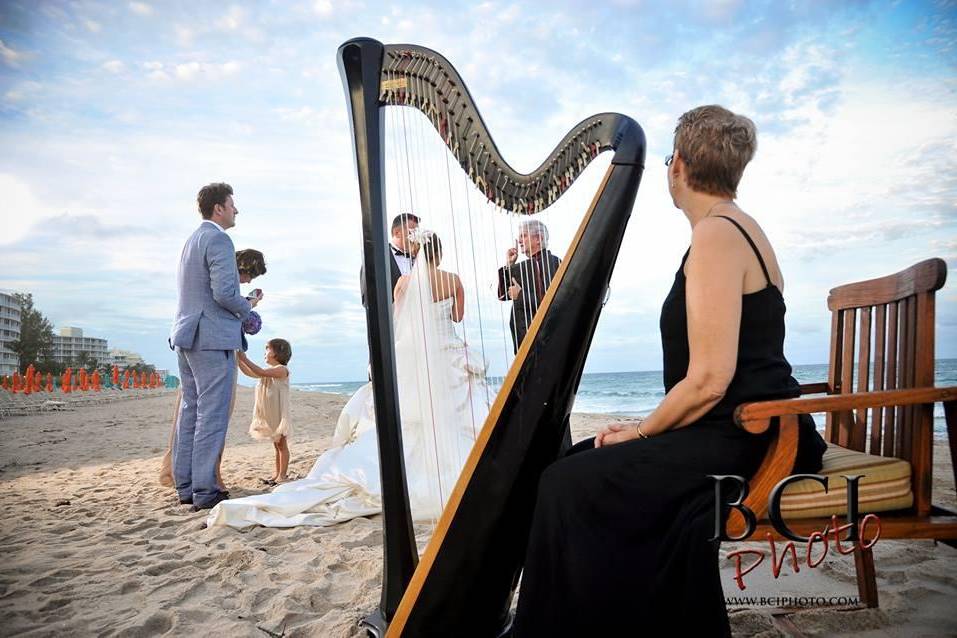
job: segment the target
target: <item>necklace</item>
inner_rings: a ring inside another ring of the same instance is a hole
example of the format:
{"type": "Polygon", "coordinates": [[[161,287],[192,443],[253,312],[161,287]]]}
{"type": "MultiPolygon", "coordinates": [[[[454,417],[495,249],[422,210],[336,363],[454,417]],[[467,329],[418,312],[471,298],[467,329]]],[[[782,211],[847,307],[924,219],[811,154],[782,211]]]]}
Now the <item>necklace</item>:
{"type": "Polygon", "coordinates": [[[720,205],[729,204],[734,205],[733,200],[722,200],[715,203],[709,210],[704,217],[706,218],[711,216],[712,212],[720,205]]]}

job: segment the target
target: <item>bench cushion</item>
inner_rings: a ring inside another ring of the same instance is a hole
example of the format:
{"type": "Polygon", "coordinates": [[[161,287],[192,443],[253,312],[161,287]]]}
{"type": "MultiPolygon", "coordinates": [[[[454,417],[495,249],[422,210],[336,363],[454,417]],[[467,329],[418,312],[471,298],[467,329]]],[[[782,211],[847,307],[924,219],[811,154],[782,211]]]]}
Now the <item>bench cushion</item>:
{"type": "Polygon", "coordinates": [[[846,494],[846,481],[841,475],[865,475],[859,482],[859,510],[862,514],[910,508],[913,503],[913,494],[911,488],[911,465],[906,461],[892,457],[875,456],[851,450],[829,443],[823,458],[823,469],[818,473],[828,477],[828,491],[826,495],[822,485],[816,481],[805,480],[789,485],[784,492],[781,503],[783,516],[788,519],[806,518],[836,515],[845,516],[847,511],[846,494]]]}

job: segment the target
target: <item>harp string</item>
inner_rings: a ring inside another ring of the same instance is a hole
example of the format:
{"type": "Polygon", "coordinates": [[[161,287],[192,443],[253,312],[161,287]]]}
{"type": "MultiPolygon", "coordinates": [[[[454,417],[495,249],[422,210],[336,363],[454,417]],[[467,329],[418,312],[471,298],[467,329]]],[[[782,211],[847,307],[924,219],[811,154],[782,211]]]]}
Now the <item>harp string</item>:
{"type": "MultiPolygon", "coordinates": [[[[469,337],[469,327],[477,325],[477,330],[472,330],[473,334],[477,334],[482,356],[482,367],[488,369],[488,353],[485,342],[485,322],[482,311],[482,287],[479,283],[478,251],[475,241],[475,225],[469,200],[472,189],[466,185],[465,194],[465,207],[466,235],[468,239],[468,250],[472,267],[473,301],[476,312],[474,316],[466,311],[462,328],[466,344],[465,351],[466,366],[470,369],[472,365],[470,344],[475,342],[469,337]]],[[[464,275],[466,259],[460,255],[459,226],[455,221],[459,216],[456,211],[451,168],[449,159],[451,152],[445,145],[445,139],[437,141],[445,166],[446,186],[449,198],[449,208],[455,245],[457,268],[460,278],[464,275]]],[[[469,409],[471,420],[473,438],[477,437],[480,424],[476,422],[474,397],[475,389],[472,382],[473,378],[471,374],[467,376],[469,387],[469,409]]],[[[488,383],[484,383],[485,402],[491,403],[488,383]]],[[[444,121],[449,122],[448,105],[444,104],[444,121]]],[[[469,306],[469,298],[466,298],[466,310],[469,306]]],[[[486,225],[480,224],[480,228],[486,225]]]]}
{"type": "MultiPolygon", "coordinates": [[[[423,117],[418,113],[414,112],[410,114],[411,125],[413,129],[414,151],[417,163],[417,171],[421,171],[425,195],[423,208],[426,212],[426,220],[438,217],[435,207],[435,197],[432,176],[432,169],[429,165],[430,156],[425,150],[425,134],[423,130],[423,117]]],[[[444,449],[439,443],[445,439],[439,433],[438,429],[452,424],[439,423],[435,411],[435,398],[433,394],[432,371],[427,361],[426,369],[430,412],[431,416],[430,423],[431,427],[437,486],[440,504],[444,505],[447,491],[441,469],[441,458],[446,454],[454,451],[444,449]]],[[[434,265],[436,272],[433,276],[430,270],[430,293],[428,298],[420,294],[423,303],[435,302],[436,293],[444,282],[439,279],[438,271],[441,264],[441,259],[439,264],[434,265]]],[[[420,315],[425,326],[425,313],[434,313],[432,306],[428,308],[420,308],[420,315]]],[[[432,349],[437,349],[444,354],[444,343],[440,344],[431,344],[432,349]]],[[[447,356],[442,356],[441,361],[447,360],[447,356]]],[[[439,374],[445,373],[440,369],[439,374]]],[[[442,413],[442,417],[449,416],[442,413]]]]}
{"type": "MultiPolygon", "coordinates": [[[[392,124],[391,128],[394,146],[392,154],[396,177],[396,188],[399,195],[398,204],[393,211],[393,215],[387,215],[387,224],[395,214],[404,213],[416,213],[418,209],[418,199],[417,191],[418,181],[414,176],[417,171],[413,170],[405,110],[400,107],[386,109],[391,113],[392,124]]],[[[415,371],[416,396],[423,387],[429,388],[428,380],[421,377],[422,368],[421,359],[424,355],[416,349],[412,354],[415,359],[412,363],[415,371]]],[[[400,392],[400,402],[403,396],[408,396],[406,391],[400,392]]],[[[391,235],[391,228],[382,229],[391,235]]],[[[419,299],[423,298],[420,290],[419,299]]],[[[433,530],[435,521],[432,521],[433,530]]]]}
{"type": "MultiPolygon", "coordinates": [[[[500,328],[502,340],[502,369],[506,370],[509,364],[508,349],[509,347],[505,315],[505,311],[502,303],[497,304],[500,317],[500,328]]],[[[493,255],[500,255],[497,227],[493,225],[491,227],[491,233],[493,249],[493,255]]],[[[489,272],[495,272],[498,278],[497,269],[494,263],[489,265],[490,269],[489,272]]],[[[497,300],[498,281],[494,281],[494,293],[497,300]]],[[[468,202],[471,203],[471,191],[470,189],[468,202]]]]}
{"type": "MultiPolygon", "coordinates": [[[[454,486],[441,463],[449,455],[464,459],[467,441],[440,436],[439,429],[453,427],[470,428],[476,438],[485,420],[476,414],[477,404],[471,400],[478,394],[491,405],[514,356],[508,323],[510,310],[526,331],[533,317],[533,309],[554,278],[547,260],[514,269],[525,306],[497,298],[498,269],[505,264],[505,249],[514,245],[524,220],[536,219],[546,224],[551,238],[546,249],[563,245],[566,221],[576,225],[582,215],[565,215],[551,210],[575,198],[565,198],[535,215],[520,215],[504,209],[501,202],[487,196],[504,185],[493,183],[482,193],[470,179],[489,158],[483,150],[474,164],[468,154],[459,181],[451,174],[463,166],[448,147],[449,136],[443,137],[436,122],[451,121],[447,104],[432,102],[435,109],[425,114],[430,105],[420,102],[410,106],[407,99],[403,105],[386,106],[386,161],[391,164],[386,172],[394,183],[387,188],[387,222],[400,213],[414,213],[422,219],[421,228],[435,231],[443,242],[443,259],[438,269],[458,274],[464,290],[464,319],[454,327],[466,344],[463,354],[467,369],[474,370],[480,354],[488,369],[487,382],[477,385],[478,379],[467,374],[468,408],[456,401],[458,423],[445,423],[443,413],[435,404],[444,398],[434,396],[437,372],[429,369],[427,353],[416,351],[416,382],[421,384],[421,401],[427,402],[432,440],[426,466],[434,469],[438,496],[443,504],[454,486]]],[[[422,304],[431,301],[422,278],[418,291],[422,304]]],[[[424,330],[427,314],[433,308],[419,307],[420,329],[424,330]]],[[[435,280],[432,287],[437,297],[447,282],[435,280]]],[[[529,260],[521,253],[517,265],[529,260]]],[[[454,288],[442,294],[454,294],[454,288]]],[[[443,347],[444,342],[429,346],[443,347]]],[[[392,72],[389,77],[402,77],[392,72]]]]}
{"type": "MultiPolygon", "coordinates": [[[[461,278],[463,274],[460,266],[464,260],[460,254],[459,236],[455,204],[447,150],[444,145],[444,141],[439,140],[434,142],[445,161],[445,183],[447,191],[449,206],[449,214],[452,226],[452,233],[456,267],[456,271],[461,278]]],[[[463,338],[466,344],[464,354],[467,369],[471,370],[472,362],[470,358],[468,335],[471,313],[468,307],[469,295],[464,295],[465,308],[462,320],[463,338]]],[[[467,375],[470,421],[473,438],[477,435],[476,417],[473,398],[475,391],[472,374],[467,375]]],[[[476,295],[475,305],[479,327],[477,332],[481,335],[483,331],[483,324],[481,314],[481,306],[476,295]]],[[[477,274],[474,264],[475,249],[474,238],[470,232],[469,237],[471,254],[473,258],[473,273],[477,278],[477,274]]],[[[461,458],[462,450],[457,448],[458,458],[461,458]]],[[[481,344],[484,358],[484,339],[481,344]]]]}
{"type": "MultiPolygon", "coordinates": [[[[415,186],[415,194],[412,212],[428,219],[434,214],[430,189],[429,171],[423,167],[421,127],[417,126],[421,119],[416,112],[407,113],[408,109],[402,109],[402,117],[403,129],[410,157],[409,163],[416,166],[411,172],[416,175],[415,186]],[[419,186],[425,191],[425,198],[420,195],[419,186]]],[[[416,378],[419,385],[417,395],[421,401],[424,394],[427,399],[430,419],[427,425],[431,431],[432,456],[428,458],[428,464],[433,470],[440,503],[444,505],[444,494],[440,464],[442,452],[439,448],[439,435],[436,422],[435,399],[433,394],[432,373],[428,353],[440,345],[424,342],[424,352],[416,353],[416,357],[424,360],[424,365],[417,365],[417,372],[424,369],[425,375],[425,392],[422,391],[422,378],[416,378]]],[[[426,308],[424,304],[435,303],[436,282],[430,273],[428,282],[423,282],[421,278],[417,279],[420,304],[419,310],[420,328],[427,339],[436,336],[426,329],[426,313],[432,313],[432,307],[426,308]],[[428,286],[427,292],[421,288],[428,286]]],[[[421,254],[420,259],[425,259],[425,255],[421,254]]],[[[436,521],[432,521],[433,530],[436,521]]]]}

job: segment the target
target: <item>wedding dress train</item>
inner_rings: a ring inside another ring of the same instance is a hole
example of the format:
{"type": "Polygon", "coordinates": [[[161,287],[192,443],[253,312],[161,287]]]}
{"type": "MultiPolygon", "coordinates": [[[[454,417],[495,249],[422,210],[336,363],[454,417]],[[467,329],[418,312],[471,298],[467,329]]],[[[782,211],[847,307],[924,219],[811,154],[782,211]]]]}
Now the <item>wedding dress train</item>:
{"type": "MultiPolygon", "coordinates": [[[[451,318],[452,298],[433,302],[426,262],[423,258],[414,266],[406,292],[395,308],[396,366],[405,464],[411,510],[415,520],[433,520],[439,516],[486,417],[491,395],[485,379],[486,361],[456,334],[451,318]]],[[[325,526],[381,512],[381,494],[372,387],[366,383],[349,400],[338,419],[332,447],[321,455],[305,478],[277,486],[272,493],[222,501],[209,512],[206,525],[289,527],[302,525],[325,526]]]]}

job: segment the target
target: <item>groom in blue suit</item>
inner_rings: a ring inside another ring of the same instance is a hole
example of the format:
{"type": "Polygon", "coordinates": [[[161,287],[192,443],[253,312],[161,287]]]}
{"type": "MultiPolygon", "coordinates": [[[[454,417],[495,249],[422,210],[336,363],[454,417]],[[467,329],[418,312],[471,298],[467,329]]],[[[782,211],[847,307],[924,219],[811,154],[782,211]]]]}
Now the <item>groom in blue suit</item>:
{"type": "Polygon", "coordinates": [[[234,390],[236,369],[235,350],[247,348],[241,324],[260,299],[242,297],[233,243],[225,231],[234,226],[238,212],[233,201],[233,190],[227,183],[215,183],[203,187],[198,194],[198,207],[203,220],[187,241],[182,252],[178,272],[178,304],[169,340],[170,347],[176,351],[182,384],[182,401],[179,410],[173,455],[173,478],[181,503],[194,505],[193,510],[209,509],[229,495],[219,490],[216,479],[216,464],[223,450],[228,423],[229,407],[234,390]]]}

